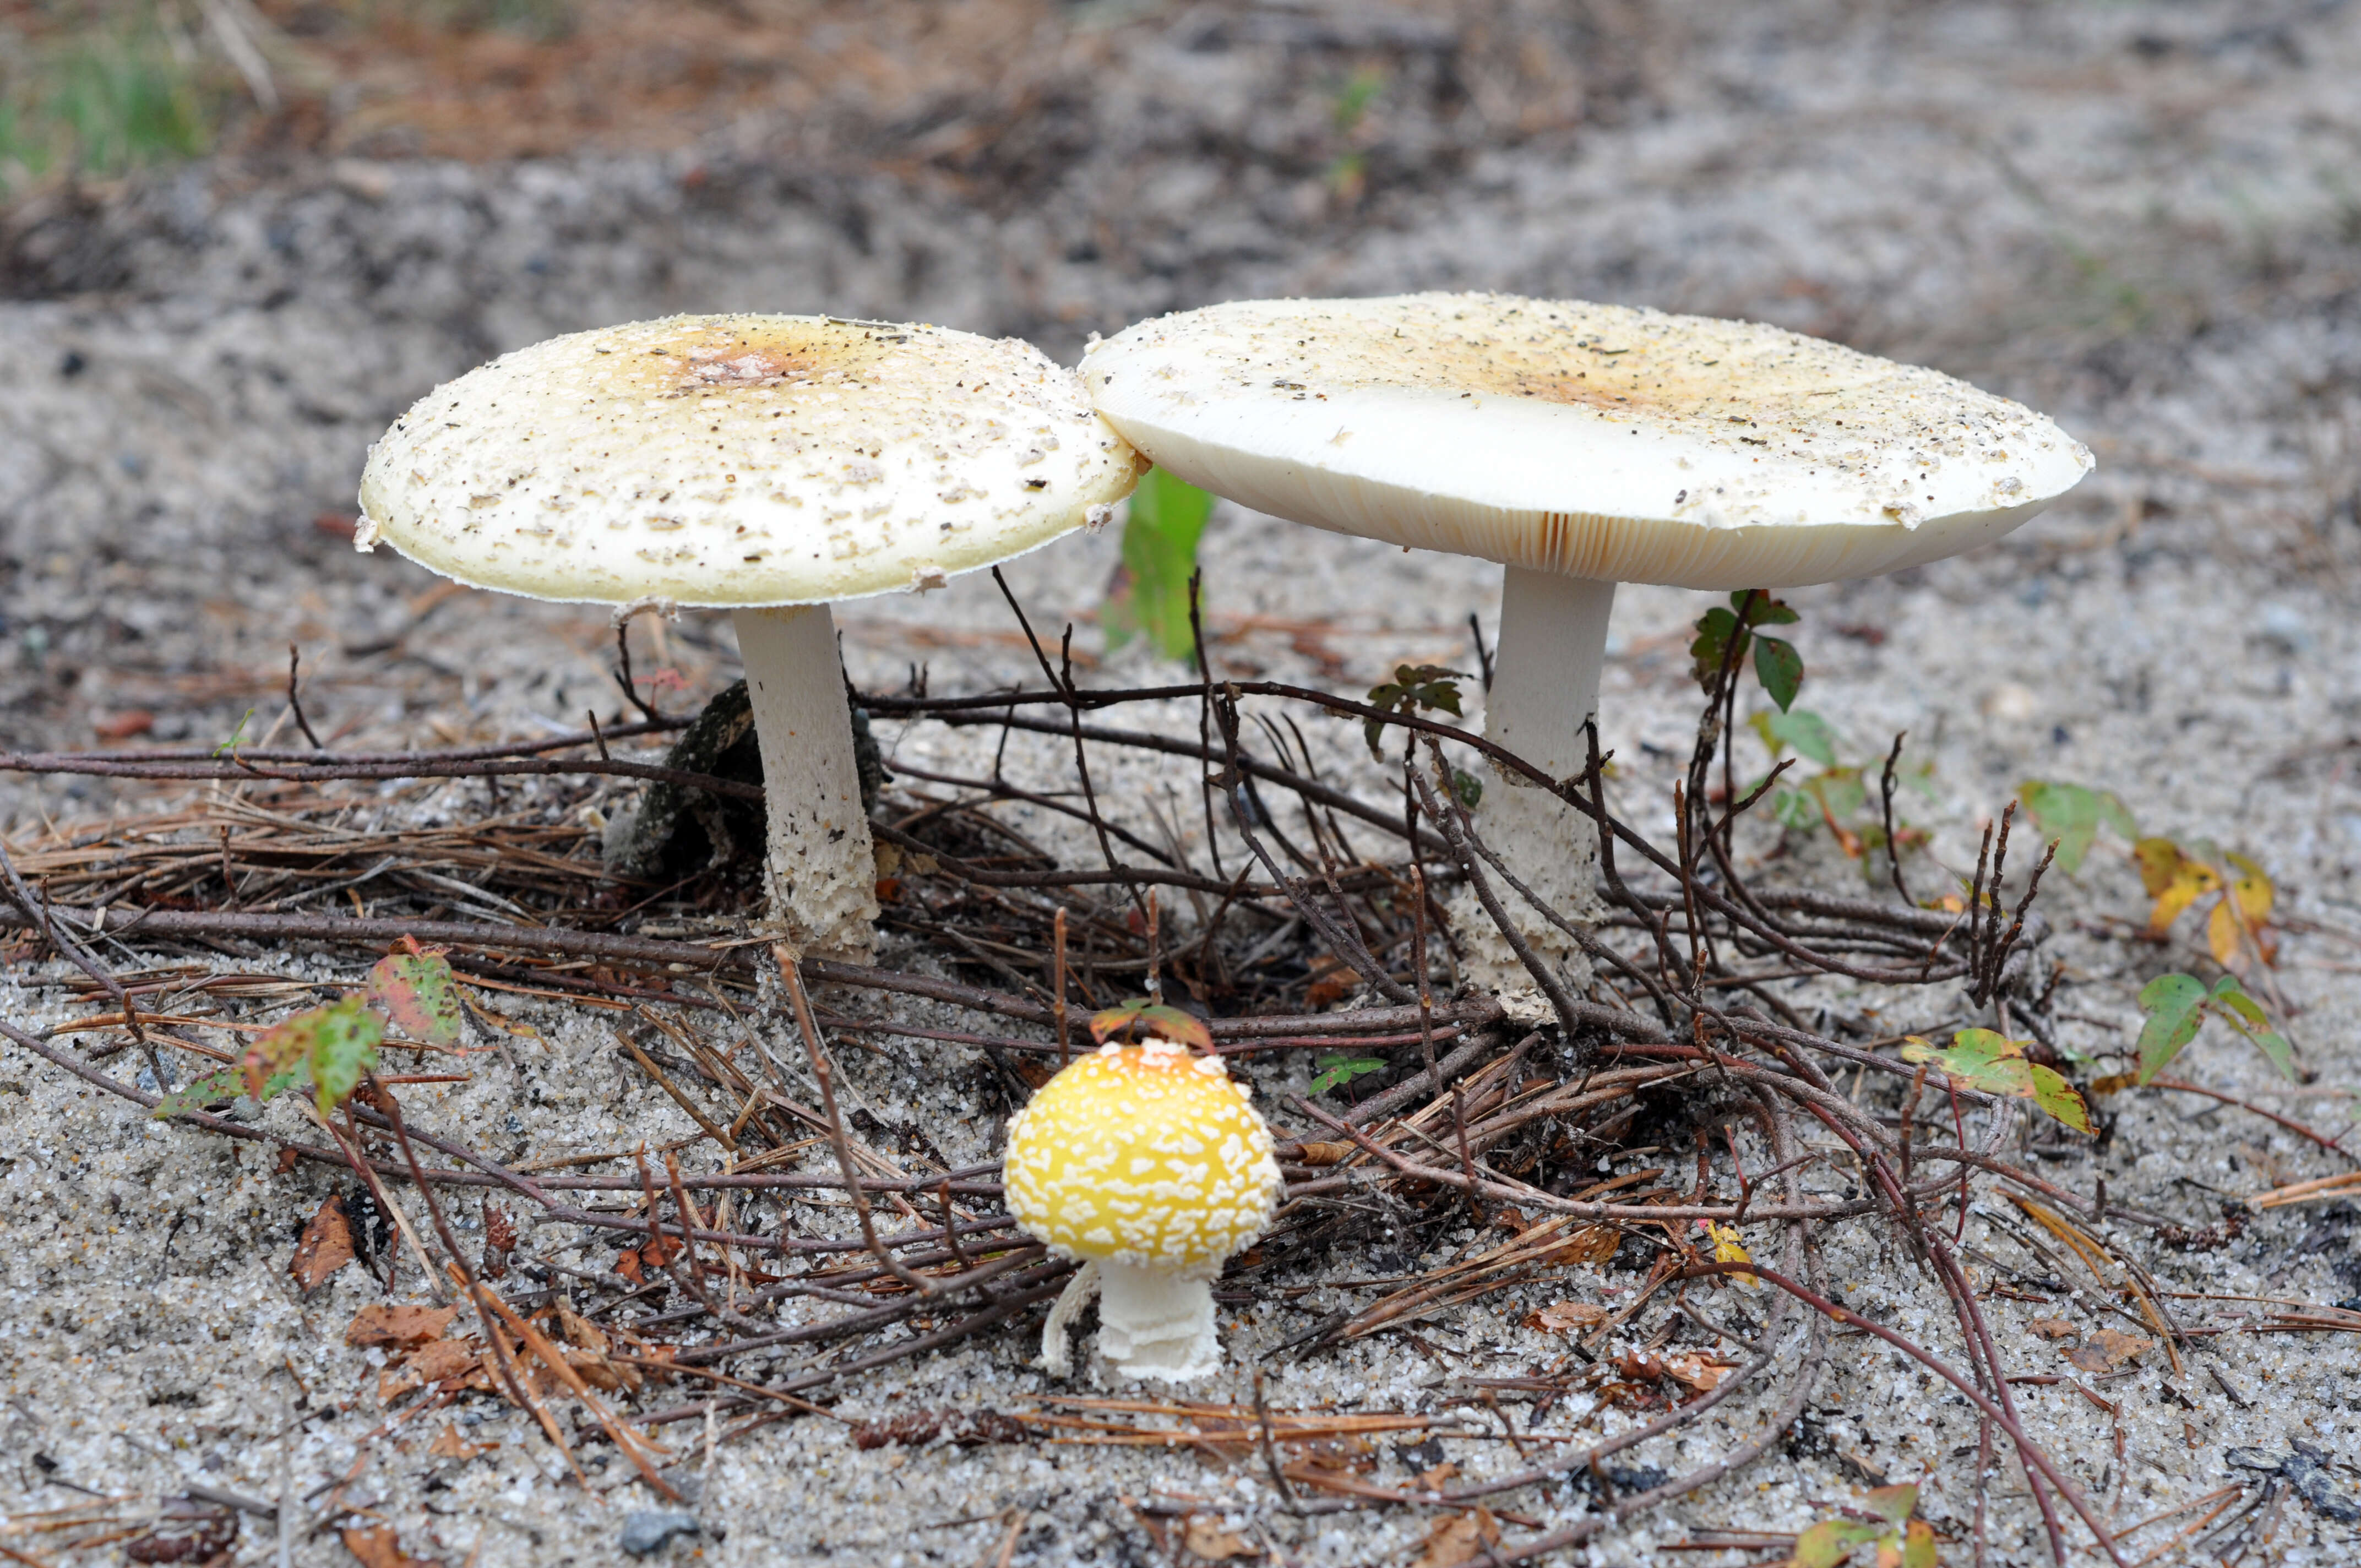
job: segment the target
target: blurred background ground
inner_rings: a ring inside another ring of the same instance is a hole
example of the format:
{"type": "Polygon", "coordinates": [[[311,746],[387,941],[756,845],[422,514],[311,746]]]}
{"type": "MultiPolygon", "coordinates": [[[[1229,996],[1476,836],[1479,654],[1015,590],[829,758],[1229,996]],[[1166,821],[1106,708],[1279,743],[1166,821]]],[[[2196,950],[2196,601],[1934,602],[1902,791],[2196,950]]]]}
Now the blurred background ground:
{"type": "MultiPolygon", "coordinates": [[[[323,737],[434,742],[616,713],[604,613],[462,592],[342,540],[367,443],[436,380],[549,334],[684,309],[829,310],[1032,336],[1061,359],[1141,315],[1238,295],[1488,287],[1762,318],[1947,369],[2048,410],[2098,454],[2098,474],[2002,547],[1899,578],[1801,593],[1817,707],[1861,755],[1906,727],[1938,762],[1937,854],[1956,867],[2018,780],[2063,777],[2116,789],[2148,825],[2257,850],[2296,917],[2350,931],[2361,855],[2361,637],[2353,617],[2361,524],[2361,7],[2349,4],[1763,4],[1722,9],[1609,0],[1435,0],[1429,4],[648,4],[555,0],[82,6],[12,3],[0,19],[0,739],[12,747],[225,739],[249,707],[268,726],[296,641],[323,737]]],[[[1203,549],[1221,663],[1354,687],[1405,657],[1466,661],[1465,617],[1491,614],[1496,572],[1278,526],[1224,508],[1203,549]]],[[[989,583],[842,612],[855,677],[895,685],[923,663],[937,692],[1021,676],[1030,663],[989,583]]],[[[1679,646],[1701,596],[1634,589],[1621,600],[1602,722],[1643,791],[1694,724],[1679,646]]],[[[2228,1190],[2342,1168],[2245,1127],[2126,1111],[2109,1179],[2209,1218],[2173,1180],[2197,1171],[2228,1190]]],[[[2214,1486],[2223,1443],[2276,1439],[2294,1415],[2349,1464],[2356,1358],[2334,1339],[2276,1366],[2303,1396],[2256,1412],[2189,1383],[2210,1447],[2157,1438],[2155,1474],[2214,1486]]],[[[2113,941],[2106,922],[2142,910],[2121,856],[2052,891],[2092,1050],[2116,1044],[2142,978],[2196,958],[2113,941]]],[[[2350,1208],[2259,1220],[2228,1288],[2334,1298],[2361,1288],[2350,1208]]],[[[2326,1085],[2352,1081],[2352,944],[2291,935],[2281,980],[2326,1085]]],[[[810,1494],[840,1510],[761,1539],[789,1557],[853,1540],[882,1552],[895,1503],[849,1458],[810,1494]]],[[[1011,574],[1041,621],[1088,620],[1113,562],[1113,539],[1067,541],[1011,574]]],[[[655,653],[698,696],[735,674],[726,629],[687,616],[655,653]]],[[[81,784],[5,784],[14,824],[104,812],[118,797],[81,784]]],[[[82,1338],[30,1334],[13,1387],[70,1398],[82,1338]]],[[[219,1259],[185,1288],[218,1308],[241,1245],[197,1220],[179,1245],[219,1259]]],[[[2268,1087],[2243,1054],[2196,1047],[2210,1082],[2268,1087]]],[[[1017,1560],[1076,1559],[1098,1526],[1069,1521],[1017,1560]]],[[[1361,1561],[1344,1538],[1303,1548],[1312,1561],[1361,1561]]],[[[40,1223],[80,1212],[65,1177],[40,1223]]],[[[522,1536],[496,1536],[486,1561],[522,1560],[522,1536]]],[[[1723,1521],[1748,1502],[1736,1489],[1699,1505],[1723,1521]]],[[[2225,1340],[2232,1377],[2271,1374],[2225,1340]]],[[[2334,1540],[2281,1560],[2346,1562],[2334,1540]]]]}

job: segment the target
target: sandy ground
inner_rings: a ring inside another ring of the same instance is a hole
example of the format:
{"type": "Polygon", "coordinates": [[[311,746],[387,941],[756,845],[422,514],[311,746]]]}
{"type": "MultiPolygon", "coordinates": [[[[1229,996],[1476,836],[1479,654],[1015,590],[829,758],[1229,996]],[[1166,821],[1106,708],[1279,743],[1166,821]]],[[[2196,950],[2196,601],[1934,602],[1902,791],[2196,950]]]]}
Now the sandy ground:
{"type": "MultiPolygon", "coordinates": [[[[2278,973],[2314,1082],[2290,1091],[2246,1047],[2209,1030],[2180,1070],[2335,1134],[2350,1121],[2361,966],[2361,797],[2354,788],[2361,510],[2361,10],[2337,6],[1767,8],[1674,38],[1623,122],[1424,168],[1343,216],[1216,171],[1171,131],[1091,155],[1029,212],[877,175],[824,189],[719,146],[679,155],[487,167],[374,165],[244,189],[192,172],[128,196],[82,236],[107,257],[106,287],[0,303],[0,506],[8,554],[0,680],[13,744],[86,743],[94,719],[142,707],[162,739],[218,740],[250,705],[267,725],[289,640],[305,647],[315,722],[359,736],[504,733],[611,707],[603,616],[467,594],[417,612],[430,579],[390,558],[356,559],[311,520],[346,508],[366,440],[412,396],[488,354],[558,330],[683,308],[833,309],[1034,334],[1058,354],[1141,313],[1237,294],[1481,285],[1757,316],[1938,364],[2045,407],[2099,453],[2099,474],[2004,546],[1896,579],[1800,591],[1807,696],[1860,760],[1905,728],[1935,765],[1934,857],[1969,865],[1978,828],[2028,777],[2115,789],[2150,831],[2213,838],[2259,858],[2293,917],[2278,973]]],[[[291,1233],[325,1182],[134,1116],[17,1055],[0,1076],[6,1507],[63,1506],[60,1482],[154,1497],[198,1481],[272,1498],[346,1475],[377,1415],[371,1367],[339,1339],[367,1285],[356,1272],[298,1301],[284,1273],[291,1233]]],[[[687,1461],[708,1533],[665,1549],[711,1562],[972,1563],[996,1554],[1016,1508],[1015,1563],[1163,1562],[1133,1504],[1176,1505],[1295,1563],[1412,1562],[1433,1521],[1401,1513],[1291,1517],[1252,1463],[1040,1445],[858,1453],[834,1423],[806,1420],[687,1461]]],[[[2019,1387],[2033,1429],[2124,1524],[2230,1484],[2229,1449],[2316,1443],[2355,1484],[2361,1367],[2349,1336],[2227,1334],[2202,1340],[2177,1377],[2154,1351],[2084,1396],[2062,1382],[2019,1387]]],[[[1498,574],[1224,512],[1204,547],[1224,666],[1366,685],[1399,657],[1466,661],[1466,615],[1489,615],[1498,574]]],[[[1884,1352],[1840,1338],[1817,1417],[1826,1432],[1601,1542],[1575,1560],[1624,1564],[1698,1528],[1793,1530],[1854,1497],[1869,1473],[1925,1481],[1948,1563],[1965,1562],[1974,1424],[1959,1402],[1884,1352]]],[[[587,1502],[528,1421],[483,1406],[466,1431],[496,1451],[462,1463],[379,1442],[344,1502],[379,1509],[416,1553],[487,1564],[611,1561],[635,1485],[587,1502]]],[[[2112,1136],[2039,1157],[2050,1179],[2204,1224],[2229,1196],[2349,1168],[2246,1113],[2151,1093],[2111,1097],[2112,1136]]],[[[1634,1277],[1591,1272],[1396,1336],[1265,1367],[1271,1403],[1444,1410],[1498,1433],[1465,1377],[1519,1375],[1565,1354],[1520,1320],[1547,1299],[1609,1299],[1634,1277]]],[[[596,1020],[524,1003],[550,1048],[450,1091],[414,1091],[420,1114],[496,1147],[596,1148],[694,1130],[621,1072],[596,1020]]],[[[2066,1043],[2115,1067],[2147,977],[2203,965],[2186,923],[2169,949],[2123,938],[2145,904],[2123,845],[2105,839],[2079,878],[2048,885],[2066,1043]]],[[[1601,717],[1628,814],[1652,824],[1694,724],[1680,635],[1703,596],[1640,588],[1621,596],[1601,717]]],[[[842,613],[855,677],[896,685],[917,662],[939,692],[1023,675],[1030,663],[987,580],[842,613]]],[[[2350,1205],[2268,1212],[2224,1251],[2143,1253],[2166,1289],[2329,1302],[2361,1292],[2350,1205]]],[[[1020,1407],[1046,1387],[1016,1331],[857,1385],[842,1410],[1020,1407]]],[[[846,1064],[857,1091],[892,1119],[921,1118],[951,1160],[985,1157],[994,1135],[947,1053],[904,1046],[846,1064]]],[[[1206,49],[1151,21],[1126,37],[1128,77],[1246,122],[1262,46],[1206,49]]],[[[1855,1310],[1949,1345],[1940,1295],[1862,1230],[1831,1245],[1830,1274],[1855,1310]]],[[[1367,1293],[1277,1277],[1227,1326],[1235,1366],[1367,1293]]],[[[1011,573],[1038,621],[1084,615],[1112,564],[1112,539],[1072,539],[1011,573]]],[[[2028,1375],[2070,1371],[2031,1321],[2120,1321],[2065,1294],[1990,1303],[2006,1355],[2028,1375]]],[[[2262,1561],[2349,1563],[2361,1537],[2289,1497],[2262,1561]]],[[[685,619],[663,652],[700,690],[733,674],[726,628],[685,619]]],[[[2045,1560],[2019,1476],[1998,1479],[1993,1562],[2045,1560]]],[[[2024,1279],[2052,1272],[2009,1233],[2015,1213],[1987,1196],[1967,1240],[2024,1279]]],[[[1760,1402],[1742,1398],[1688,1439],[1634,1456],[1672,1472],[1750,1430],[1760,1402]]],[[[11,786],[16,821],[102,808],[87,790],[11,786]]],[[[981,742],[886,729],[888,745],[953,772],[981,742]]],[[[1468,1436],[1443,1446],[1469,1476],[1514,1464],[1508,1443],[1468,1436]]],[[[1579,1517],[1584,1495],[1554,1488],[1505,1500],[1546,1524],[1579,1517]]],[[[14,973],[5,1007],[27,1028],[66,1014],[14,973]]],[[[1790,858],[1837,887],[1860,874],[1821,839],[1790,858]]],[[[1314,744],[1351,769],[1356,733],[1330,725],[1314,744]]],[[[2189,1321],[2230,1324],[2247,1307],[2188,1300],[2189,1321]]],[[[344,1560],[326,1532],[296,1541],[295,1561],[344,1560]]],[[[1010,763],[1050,774],[1054,752],[1017,747],[1010,763]]],[[[1929,997],[1896,1030],[1956,1016],[1929,997]]],[[[1345,1258],[1335,1278],[1416,1262],[1345,1258]]]]}

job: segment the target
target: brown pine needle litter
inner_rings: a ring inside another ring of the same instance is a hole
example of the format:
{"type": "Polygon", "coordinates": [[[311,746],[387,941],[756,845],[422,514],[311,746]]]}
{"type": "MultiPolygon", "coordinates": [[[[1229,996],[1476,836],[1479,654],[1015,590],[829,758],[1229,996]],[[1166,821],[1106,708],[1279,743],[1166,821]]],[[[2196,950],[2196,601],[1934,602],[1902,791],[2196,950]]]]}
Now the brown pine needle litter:
{"type": "MultiPolygon", "coordinates": [[[[1811,1406],[1836,1333],[1874,1335],[1968,1400],[1989,1442],[2012,1444],[2058,1541],[2070,1516],[2116,1562],[2128,1562],[2092,1497],[2027,1437],[1987,1319],[1989,1260],[1958,1239],[1979,1190],[2000,1190],[2168,1353],[2217,1333],[2361,1332],[2361,1313],[2301,1301],[2225,1323],[2178,1324],[2125,1238],[2177,1223],[2073,1190],[2010,1157],[2020,1106],[1905,1065],[1873,1017],[1806,1019],[1769,986],[1824,976],[1883,995],[1978,993],[2038,1036],[2050,998],[2024,958],[2047,932],[2027,892],[2007,927],[1935,907],[1750,881],[1709,791],[1683,793],[1692,831],[1669,850],[1604,807],[1601,760],[1562,781],[1443,719],[1278,682],[1202,682],[1159,688],[861,695],[867,710],[919,727],[988,725],[1183,764],[1207,811],[1198,848],[1082,789],[1060,803],[1090,833],[1071,857],[996,813],[1015,786],[914,773],[878,801],[876,831],[896,857],[883,923],[901,957],[867,966],[772,949],[746,863],[702,864],[651,883],[609,876],[588,808],[652,777],[740,800],[747,790],[624,753],[669,722],[429,753],[132,752],[0,758],[0,766],[147,780],[198,793],[109,823],[7,845],[23,894],[3,910],[11,962],[83,1013],[39,1035],[0,1022],[16,1049],[139,1108],[161,1096],[109,1063],[154,1050],[169,1089],[231,1061],[279,1018],[337,990],[269,967],[299,952],[317,975],[408,939],[448,951],[469,1015],[458,1045],[389,1040],[421,1070],[371,1074],[330,1119],[258,1114],[228,1094],[177,1114],[188,1134],[255,1143],[349,1178],[353,1263],[414,1288],[454,1284],[477,1329],[396,1347],[379,1383],[387,1432],[463,1400],[521,1403],[580,1475],[594,1447],[668,1494],[689,1449],[815,1415],[848,1424],[860,1447],[1012,1444],[1182,1451],[1267,1472],[1295,1509],[1443,1508],[1497,1563],[1544,1556],[1756,1459],[1811,1406]],[[843,1067],[899,1036],[961,1054],[981,1099],[1012,1107],[1055,1069],[1065,1022],[1152,988],[1193,1005],[1234,1070],[1271,1084],[1287,1198],[1274,1227],[1221,1281],[1225,1308],[1293,1305],[1314,1319],[1280,1349],[1300,1358],[1392,1333],[1476,1399],[1439,1412],[1044,1396],[1021,1408],[862,1414],[865,1377],[946,1348],[1033,1334],[1072,1267],[1021,1235],[1003,1208],[996,1159],[954,1164],[926,1128],[876,1115],[843,1067]],[[1556,793],[1600,826],[1606,921],[1580,928],[1597,980],[1519,1017],[1489,994],[1452,995],[1454,942],[1437,894],[1502,871],[1455,800],[1446,746],[1556,793]],[[696,1130],[664,1143],[507,1148],[455,1136],[429,1096],[489,1063],[554,1053],[525,1005],[595,1016],[604,1060],[653,1089],[696,1130]],[[1821,1269],[1818,1236],[1869,1226],[1938,1285],[1954,1312],[1942,1350],[1849,1310],[1821,1269]],[[1373,800],[1316,776],[1273,721],[1298,713],[1376,724],[1405,751],[1392,798],[1373,800]],[[1563,1353],[1509,1376],[1479,1376],[1429,1336],[1490,1313],[1558,1335],[1563,1353]],[[1737,1400],[1751,1413],[1711,1456],[1674,1475],[1615,1458],[1737,1400]],[[1464,1481],[1438,1459],[1406,1485],[1379,1472],[1386,1453],[1443,1438],[1516,1455],[1516,1469],[1464,1481]],[[1369,1215],[1417,1232],[1468,1227],[1439,1265],[1366,1265],[1369,1215]],[[1497,1500],[1521,1488],[1582,1486],[1595,1510],[1552,1534],[1497,1500]],[[1307,1096],[1287,1074],[1307,1050],[1376,1063],[1307,1096]],[[1127,722],[1126,707],[1195,702],[1203,740],[1127,722]],[[434,827],[456,790],[497,790],[500,810],[434,827]],[[1680,1106],[1711,1102],[1722,1123],[1682,1129],[1680,1106]],[[1606,1266],[1627,1255],[1637,1274],[1601,1299],[1606,1266]]],[[[6,1520],[8,1534],[84,1549],[162,1527],[140,1504],[96,1502],[6,1520]]],[[[1789,1536],[1700,1530],[1688,1550],[1784,1550],[1789,1536]]],[[[2264,1193],[2258,1207],[2346,1191],[2334,1177],[2264,1193]]],[[[1705,778],[1722,731],[1705,724],[1690,772],[1705,778]]],[[[1978,875],[1999,886],[2006,834],[1978,875]]]]}

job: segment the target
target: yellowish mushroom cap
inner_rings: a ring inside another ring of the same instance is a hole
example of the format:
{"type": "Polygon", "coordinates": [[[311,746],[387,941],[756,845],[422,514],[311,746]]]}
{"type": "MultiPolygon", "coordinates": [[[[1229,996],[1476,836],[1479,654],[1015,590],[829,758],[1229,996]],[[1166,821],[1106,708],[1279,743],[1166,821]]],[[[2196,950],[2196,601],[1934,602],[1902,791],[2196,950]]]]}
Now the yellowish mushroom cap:
{"type": "Polygon", "coordinates": [[[1107,1046],[1063,1069],[1012,1119],[1004,1169],[1008,1205],[1023,1228],[1060,1255],[1152,1267],[1216,1265],[1258,1237],[1272,1218],[1281,1184],[1270,1135],[1245,1089],[1231,1080],[1218,1058],[1194,1055],[1178,1046],[1157,1040],[1142,1046],[1107,1046]]]}

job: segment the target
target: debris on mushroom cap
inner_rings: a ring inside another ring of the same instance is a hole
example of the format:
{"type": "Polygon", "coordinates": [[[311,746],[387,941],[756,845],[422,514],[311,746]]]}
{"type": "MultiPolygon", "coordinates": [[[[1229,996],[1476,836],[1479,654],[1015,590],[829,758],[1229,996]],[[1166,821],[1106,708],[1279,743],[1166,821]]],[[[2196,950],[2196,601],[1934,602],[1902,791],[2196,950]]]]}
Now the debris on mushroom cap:
{"type": "Polygon", "coordinates": [[[1091,511],[1127,495],[1146,464],[1089,406],[1076,378],[1027,344],[927,326],[777,315],[679,316],[558,337],[503,356],[428,393],[373,448],[362,480],[360,548],[382,539],[433,570],[473,585],[544,598],[622,603],[660,596],[686,605],[741,607],[822,602],[940,583],[945,576],[994,564],[1081,527],[1091,511]]]}
{"type": "Polygon", "coordinates": [[[1106,1046],[1068,1066],[1038,1091],[1010,1123],[1005,1172],[1008,1205],[1024,1229],[1060,1255],[1149,1266],[1217,1264],[1259,1236],[1275,1212],[1280,1183],[1271,1136],[1246,1090],[1230,1080],[1220,1059],[1158,1040],[1145,1045],[1106,1046]]]}
{"type": "Polygon", "coordinates": [[[1082,371],[1096,405],[1141,451],[1186,479],[1275,515],[1344,532],[1580,577],[1713,588],[1795,585],[1877,573],[1942,557],[2007,532],[2092,468],[2090,454],[2041,414],[1941,374],[1759,323],[1673,315],[1645,309],[1468,292],[1358,300],[1237,302],[1142,323],[1089,349],[1082,371]]]}

